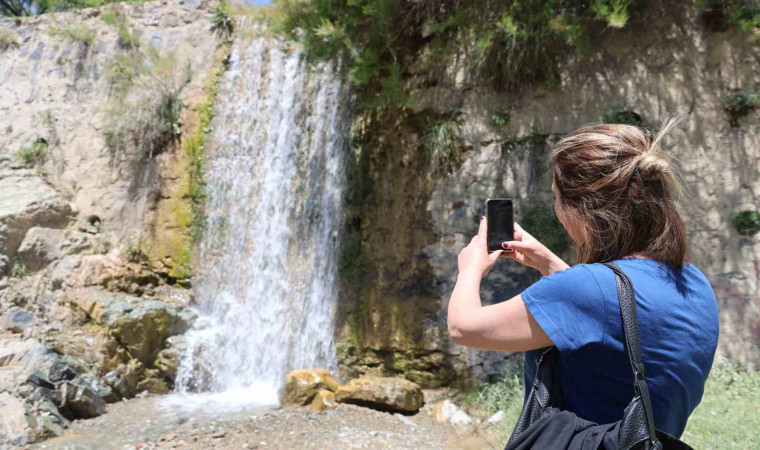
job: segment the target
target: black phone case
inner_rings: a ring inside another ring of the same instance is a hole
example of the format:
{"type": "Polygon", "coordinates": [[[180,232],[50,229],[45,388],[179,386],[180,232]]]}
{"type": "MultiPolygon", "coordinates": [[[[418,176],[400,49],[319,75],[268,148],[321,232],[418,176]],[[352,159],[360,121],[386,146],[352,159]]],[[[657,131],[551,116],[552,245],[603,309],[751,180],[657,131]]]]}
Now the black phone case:
{"type": "Polygon", "coordinates": [[[514,221],[513,204],[511,199],[497,198],[492,199],[487,199],[485,205],[485,209],[488,227],[487,228],[487,248],[489,252],[504,250],[501,246],[502,242],[514,240],[514,221]]]}

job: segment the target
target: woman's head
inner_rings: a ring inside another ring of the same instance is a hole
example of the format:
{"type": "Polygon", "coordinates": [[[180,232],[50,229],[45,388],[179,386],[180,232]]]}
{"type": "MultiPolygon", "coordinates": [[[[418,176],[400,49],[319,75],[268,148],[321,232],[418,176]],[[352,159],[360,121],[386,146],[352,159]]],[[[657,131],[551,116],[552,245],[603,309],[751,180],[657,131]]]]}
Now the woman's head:
{"type": "Polygon", "coordinates": [[[671,161],[659,145],[661,138],[676,122],[671,120],[667,122],[656,136],[650,132],[634,126],[607,124],[582,127],[559,141],[553,151],[551,159],[553,171],[553,189],[557,199],[555,205],[558,217],[578,246],[578,261],[582,263],[606,262],[630,255],[637,255],[670,262],[673,267],[682,267],[689,254],[685,230],[673,198],[679,187],[671,161]]]}

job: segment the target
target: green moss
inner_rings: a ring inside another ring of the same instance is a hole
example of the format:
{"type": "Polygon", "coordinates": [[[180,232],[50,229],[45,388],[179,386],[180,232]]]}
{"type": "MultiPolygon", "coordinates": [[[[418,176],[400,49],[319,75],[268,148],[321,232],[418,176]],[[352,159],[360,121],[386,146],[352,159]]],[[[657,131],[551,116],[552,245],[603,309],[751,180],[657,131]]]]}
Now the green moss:
{"type": "Polygon", "coordinates": [[[758,211],[748,210],[739,212],[730,220],[738,232],[743,235],[751,236],[760,231],[760,214],[758,211]]]}
{"type": "Polygon", "coordinates": [[[202,232],[204,223],[203,208],[205,197],[205,186],[203,170],[203,158],[207,134],[211,131],[210,125],[214,115],[214,106],[221,79],[229,66],[230,48],[228,44],[222,46],[217,53],[216,68],[213,72],[207,85],[205,99],[198,105],[198,125],[188,137],[184,139],[182,148],[189,160],[189,170],[187,188],[185,192],[181,193],[180,198],[190,200],[189,208],[175,207],[175,223],[178,228],[186,231],[182,234],[183,240],[179,252],[172,260],[172,269],[170,276],[179,279],[184,279],[190,276],[192,270],[191,259],[193,249],[202,232]]]}

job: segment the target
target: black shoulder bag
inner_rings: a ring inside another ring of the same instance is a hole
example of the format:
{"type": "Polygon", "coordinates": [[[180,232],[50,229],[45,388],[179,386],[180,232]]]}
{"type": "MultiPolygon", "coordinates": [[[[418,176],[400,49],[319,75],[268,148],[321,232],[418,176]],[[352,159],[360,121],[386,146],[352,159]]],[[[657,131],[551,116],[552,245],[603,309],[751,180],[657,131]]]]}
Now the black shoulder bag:
{"type": "Polygon", "coordinates": [[[622,420],[608,424],[598,424],[582,419],[570,411],[562,410],[562,396],[558,379],[556,379],[557,351],[556,347],[547,348],[538,359],[535,380],[512,435],[504,450],[547,449],[588,450],[607,449],[636,450],[685,449],[692,450],[690,446],[670,435],[655,429],[649,393],[645,380],[635,298],[631,281],[619,267],[611,263],[606,263],[615,273],[626,348],[634,376],[634,397],[624,411],[622,420]]]}

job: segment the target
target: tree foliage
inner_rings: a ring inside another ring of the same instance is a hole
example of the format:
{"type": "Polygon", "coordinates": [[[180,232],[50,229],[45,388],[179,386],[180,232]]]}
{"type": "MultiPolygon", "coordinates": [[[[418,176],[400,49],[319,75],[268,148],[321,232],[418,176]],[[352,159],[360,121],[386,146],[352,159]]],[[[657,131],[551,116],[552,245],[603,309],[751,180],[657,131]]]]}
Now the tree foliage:
{"type": "Polygon", "coordinates": [[[275,30],[292,39],[301,41],[309,58],[320,60],[344,57],[352,83],[359,88],[365,106],[375,106],[389,102],[399,102],[409,105],[411,100],[401,81],[418,67],[428,73],[445,70],[446,64],[454,60],[464,61],[475,80],[491,82],[496,89],[513,91],[539,80],[550,80],[557,76],[557,63],[569,52],[587,47],[587,30],[594,24],[621,28],[627,20],[631,0],[511,0],[280,0],[278,4],[281,11],[274,24],[275,30]]]}

